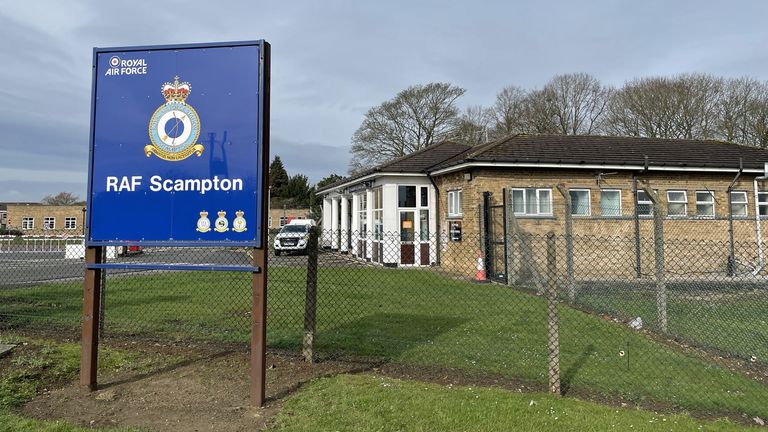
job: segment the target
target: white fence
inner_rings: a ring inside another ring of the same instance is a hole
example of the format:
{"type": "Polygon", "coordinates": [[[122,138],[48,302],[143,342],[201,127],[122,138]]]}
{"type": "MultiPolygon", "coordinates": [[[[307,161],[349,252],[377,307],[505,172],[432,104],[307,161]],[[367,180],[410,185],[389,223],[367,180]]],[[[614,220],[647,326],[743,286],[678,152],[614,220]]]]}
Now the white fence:
{"type": "Polygon", "coordinates": [[[39,252],[64,252],[67,245],[82,245],[84,240],[83,235],[77,236],[59,235],[61,236],[0,236],[0,253],[39,252]]]}

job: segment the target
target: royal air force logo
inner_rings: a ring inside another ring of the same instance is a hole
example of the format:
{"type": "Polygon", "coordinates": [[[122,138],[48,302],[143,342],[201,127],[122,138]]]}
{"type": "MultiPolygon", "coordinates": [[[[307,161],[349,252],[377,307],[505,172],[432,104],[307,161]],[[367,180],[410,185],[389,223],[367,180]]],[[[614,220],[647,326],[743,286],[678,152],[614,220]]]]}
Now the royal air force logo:
{"type": "Polygon", "coordinates": [[[148,158],[153,154],[162,159],[169,161],[181,161],[194,154],[200,157],[205,147],[198,143],[201,127],[198,115],[194,108],[185,102],[191,91],[191,85],[187,82],[178,82],[180,77],[176,76],[173,83],[166,82],[162,87],[162,94],[167,102],[156,109],[150,120],[148,130],[151,144],[144,146],[144,152],[148,158]]]}

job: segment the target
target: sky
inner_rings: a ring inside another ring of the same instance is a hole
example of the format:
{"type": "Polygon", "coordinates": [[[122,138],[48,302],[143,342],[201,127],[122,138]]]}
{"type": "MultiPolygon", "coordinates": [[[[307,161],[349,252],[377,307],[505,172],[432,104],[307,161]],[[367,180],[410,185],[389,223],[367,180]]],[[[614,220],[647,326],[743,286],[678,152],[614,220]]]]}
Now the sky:
{"type": "Polygon", "coordinates": [[[587,72],[613,87],[638,77],[698,72],[727,77],[748,76],[768,81],[768,1],[640,1],[604,0],[582,1],[553,0],[541,1],[241,1],[108,1],[0,0],[0,201],[35,201],[64,190],[86,198],[92,51],[94,47],[171,44],[265,39],[272,44],[271,151],[282,159],[290,175],[306,174],[313,183],[332,173],[347,174],[350,140],[368,110],[410,85],[447,81],[467,89],[458,106],[490,105],[501,88],[510,85],[537,89],[558,73],[587,72]]]}

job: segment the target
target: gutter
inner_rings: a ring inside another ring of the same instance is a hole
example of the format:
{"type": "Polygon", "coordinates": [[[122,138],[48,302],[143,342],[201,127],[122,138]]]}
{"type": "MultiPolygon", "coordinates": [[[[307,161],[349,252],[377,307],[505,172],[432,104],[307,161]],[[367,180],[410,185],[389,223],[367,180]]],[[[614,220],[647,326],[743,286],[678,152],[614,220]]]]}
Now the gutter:
{"type": "Polygon", "coordinates": [[[673,166],[618,165],[606,164],[571,164],[555,163],[521,162],[467,162],[445,168],[431,171],[430,175],[441,175],[473,167],[519,168],[548,168],[571,169],[588,169],[592,170],[597,169],[604,170],[604,169],[647,172],[654,171],[702,172],[729,172],[733,173],[742,171],[746,173],[753,173],[762,174],[764,170],[756,169],[750,169],[727,167],[707,167],[673,166]]]}

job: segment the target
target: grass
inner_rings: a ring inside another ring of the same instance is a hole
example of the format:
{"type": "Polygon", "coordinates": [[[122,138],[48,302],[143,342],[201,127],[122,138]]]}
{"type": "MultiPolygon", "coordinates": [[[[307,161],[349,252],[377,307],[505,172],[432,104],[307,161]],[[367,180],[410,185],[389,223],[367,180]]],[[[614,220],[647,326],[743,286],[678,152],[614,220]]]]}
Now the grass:
{"type": "Polygon", "coordinates": [[[627,408],[614,408],[569,398],[562,398],[544,394],[523,394],[497,389],[441,386],[368,375],[341,375],[315,381],[287,400],[274,422],[272,432],[353,430],[360,431],[432,431],[436,430],[493,431],[527,430],[544,431],[605,431],[609,430],[634,431],[688,431],[692,430],[715,431],[738,431],[754,429],[733,424],[726,421],[700,421],[683,414],[667,415],[627,408]]]}
{"type": "MultiPolygon", "coordinates": [[[[754,357],[762,362],[768,362],[768,296],[765,292],[753,293],[741,293],[723,292],[724,298],[715,298],[705,292],[684,292],[671,290],[668,295],[669,334],[699,346],[716,349],[731,356],[746,359],[754,357]]],[[[598,293],[592,291],[579,295],[577,302],[592,309],[627,318],[642,317],[646,326],[656,329],[656,297],[652,288],[640,291],[608,289],[598,293]]]]}
{"type": "MultiPolygon", "coordinates": [[[[498,285],[479,285],[446,278],[429,271],[374,268],[321,268],[318,283],[318,347],[321,352],[369,356],[426,367],[446,367],[545,384],[547,360],[545,302],[540,298],[498,285]]],[[[589,393],[641,403],[646,401],[719,415],[757,415],[768,418],[768,387],[741,373],[730,371],[690,354],[682,353],[618,324],[561,305],[561,363],[563,388],[568,392],[589,393]]],[[[174,338],[193,338],[246,342],[249,336],[250,282],[248,274],[201,272],[111,278],[106,291],[106,327],[108,334],[144,334],[174,338]]],[[[270,269],[268,340],[271,347],[295,349],[300,346],[304,310],[305,268],[276,267],[270,269]]],[[[81,306],[80,284],[49,284],[30,288],[0,291],[0,301],[11,325],[24,326],[26,317],[43,317],[56,323],[77,325],[81,306]]]]}
{"type": "MultiPolygon", "coordinates": [[[[65,422],[51,421],[42,421],[25,418],[15,413],[14,409],[31,400],[44,388],[48,388],[74,380],[78,376],[80,348],[77,344],[63,343],[18,337],[14,336],[6,340],[19,345],[11,358],[10,365],[0,375],[0,432],[11,431],[76,432],[94,429],[84,429],[65,422]]],[[[148,366],[147,359],[140,359],[138,354],[101,348],[100,362],[99,366],[101,371],[114,372],[130,368],[134,369],[148,366]]],[[[108,429],[115,431],[119,429],[108,429]]]]}

